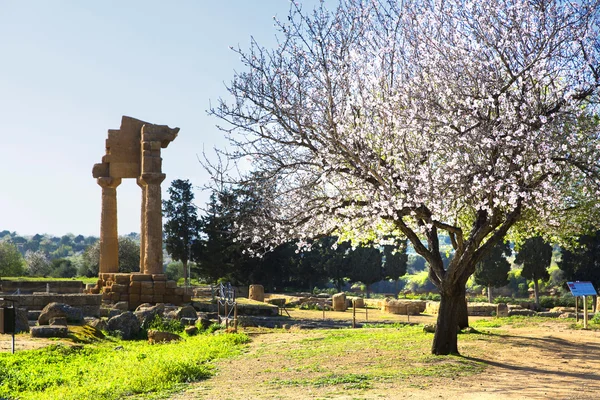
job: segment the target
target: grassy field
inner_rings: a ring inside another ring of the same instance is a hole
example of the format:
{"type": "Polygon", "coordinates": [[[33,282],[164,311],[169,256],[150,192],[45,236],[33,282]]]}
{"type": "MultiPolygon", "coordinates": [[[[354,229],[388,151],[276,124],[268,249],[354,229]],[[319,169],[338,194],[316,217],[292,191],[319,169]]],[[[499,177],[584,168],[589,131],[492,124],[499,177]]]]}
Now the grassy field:
{"type": "Polygon", "coordinates": [[[85,284],[94,284],[98,282],[98,277],[93,277],[89,278],[87,277],[65,278],[40,277],[31,277],[23,276],[21,277],[1,277],[2,280],[12,281],[33,282],[39,282],[44,283],[52,281],[81,281],[85,284]]]}
{"type": "Polygon", "coordinates": [[[121,399],[127,396],[143,394],[143,399],[152,396],[162,396],[181,387],[185,383],[199,380],[210,376],[212,369],[211,361],[238,354],[248,340],[248,336],[241,334],[218,334],[187,337],[177,343],[151,345],[144,341],[122,341],[111,339],[83,345],[54,345],[43,349],[18,352],[14,355],[6,353],[0,355],[0,398],[25,400],[30,399],[59,399],[63,400],[92,398],[97,399],[121,399]]]}

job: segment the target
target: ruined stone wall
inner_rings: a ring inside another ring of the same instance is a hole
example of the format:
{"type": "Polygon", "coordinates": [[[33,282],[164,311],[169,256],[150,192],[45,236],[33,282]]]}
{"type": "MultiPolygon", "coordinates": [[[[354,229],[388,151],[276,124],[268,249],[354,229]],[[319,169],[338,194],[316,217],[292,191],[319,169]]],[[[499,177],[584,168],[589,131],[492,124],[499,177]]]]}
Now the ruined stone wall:
{"type": "Polygon", "coordinates": [[[16,307],[20,308],[24,308],[28,310],[41,310],[47,305],[53,302],[61,303],[82,309],[85,316],[99,316],[100,312],[99,310],[102,300],[102,296],[98,295],[84,294],[38,294],[34,295],[28,294],[22,294],[20,295],[3,295],[3,299],[8,299],[16,301],[16,307]]]}
{"type": "Polygon", "coordinates": [[[2,279],[0,282],[0,292],[8,293],[10,294],[14,293],[18,290],[23,294],[30,294],[34,292],[45,292],[48,288],[51,293],[83,293],[84,285],[82,281],[28,281],[8,280],[2,279]]]}

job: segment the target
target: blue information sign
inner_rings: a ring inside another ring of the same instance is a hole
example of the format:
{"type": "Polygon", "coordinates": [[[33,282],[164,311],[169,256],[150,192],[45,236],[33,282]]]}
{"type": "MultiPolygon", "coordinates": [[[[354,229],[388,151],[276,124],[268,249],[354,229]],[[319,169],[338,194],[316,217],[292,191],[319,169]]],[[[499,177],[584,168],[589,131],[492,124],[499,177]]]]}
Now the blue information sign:
{"type": "Polygon", "coordinates": [[[591,282],[582,282],[576,281],[578,282],[566,282],[573,296],[596,296],[597,294],[596,290],[591,282]]]}

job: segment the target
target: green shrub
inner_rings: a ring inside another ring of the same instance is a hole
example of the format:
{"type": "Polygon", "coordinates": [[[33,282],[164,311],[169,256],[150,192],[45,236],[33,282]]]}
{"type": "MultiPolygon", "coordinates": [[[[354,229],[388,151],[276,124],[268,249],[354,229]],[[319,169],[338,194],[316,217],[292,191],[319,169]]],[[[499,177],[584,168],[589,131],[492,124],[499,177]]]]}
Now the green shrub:
{"type": "Polygon", "coordinates": [[[159,316],[161,315],[155,315],[154,319],[150,323],[147,330],[153,330],[164,331],[174,333],[182,333],[185,327],[179,320],[164,319],[159,316]]]}
{"type": "Polygon", "coordinates": [[[70,400],[83,399],[92,397],[98,400],[113,400],[125,398],[134,395],[143,395],[146,399],[151,394],[165,393],[181,387],[181,384],[205,378],[211,375],[213,369],[207,361],[239,354],[241,345],[248,342],[247,336],[238,334],[209,336],[204,335],[189,337],[179,342],[157,345],[150,345],[145,341],[127,341],[121,342],[105,341],[98,344],[74,347],[57,345],[38,350],[24,351],[13,354],[0,353],[0,398],[27,400],[48,400],[53,399],[70,400]]]}

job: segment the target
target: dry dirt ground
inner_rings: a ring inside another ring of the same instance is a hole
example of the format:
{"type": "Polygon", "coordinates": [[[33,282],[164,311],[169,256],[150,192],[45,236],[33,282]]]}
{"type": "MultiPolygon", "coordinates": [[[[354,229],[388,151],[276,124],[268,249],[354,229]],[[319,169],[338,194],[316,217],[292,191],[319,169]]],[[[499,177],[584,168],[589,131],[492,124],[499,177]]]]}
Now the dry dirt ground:
{"type": "MultiPolygon", "coordinates": [[[[431,377],[410,377],[393,381],[375,382],[370,388],[357,390],[340,390],[340,386],[288,386],[274,385],[273,380],[289,378],[289,374],[282,371],[288,361],[292,364],[297,361],[282,359],[277,350],[283,347],[292,348],[309,335],[319,336],[318,330],[307,332],[281,332],[251,335],[252,339],[248,352],[236,358],[220,361],[217,365],[217,374],[212,378],[195,384],[185,392],[175,395],[171,400],[213,399],[426,399],[600,399],[600,331],[571,330],[567,325],[554,322],[531,327],[502,326],[498,329],[486,328],[491,334],[489,340],[459,340],[459,350],[464,357],[475,359],[485,365],[484,371],[474,375],[455,378],[431,377]]],[[[343,365],[334,365],[326,360],[307,360],[308,364],[316,362],[334,373],[336,369],[346,372],[360,373],[360,363],[368,360],[368,354],[355,353],[358,360],[346,359],[343,365]]],[[[432,316],[411,317],[411,321],[434,323],[432,316]]],[[[398,320],[407,320],[405,316],[398,320]]]]}

